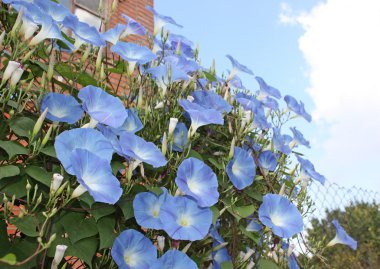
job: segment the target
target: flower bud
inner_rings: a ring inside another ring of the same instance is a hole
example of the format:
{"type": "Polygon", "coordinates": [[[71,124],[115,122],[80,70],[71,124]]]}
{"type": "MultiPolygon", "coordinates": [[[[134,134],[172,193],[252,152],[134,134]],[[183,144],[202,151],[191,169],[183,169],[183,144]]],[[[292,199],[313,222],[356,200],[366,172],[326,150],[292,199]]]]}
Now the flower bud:
{"type": "Polygon", "coordinates": [[[255,265],[256,264],[252,261],[250,261],[248,265],[247,264],[246,269],[253,269],[255,265]]]}
{"type": "Polygon", "coordinates": [[[10,81],[10,85],[13,87],[18,83],[24,71],[21,67],[18,67],[12,74],[10,81]]]}
{"type": "Polygon", "coordinates": [[[188,97],[187,95],[187,99],[189,102],[193,102],[195,100],[194,97],[189,95],[188,97]]]}
{"type": "Polygon", "coordinates": [[[8,80],[16,69],[20,67],[21,64],[19,62],[13,61],[9,61],[7,66],[3,74],[2,83],[3,84],[8,80]]]}
{"type": "Polygon", "coordinates": [[[242,260],[243,260],[243,262],[247,261],[255,252],[253,249],[249,248],[247,252],[245,254],[242,260]]]}
{"type": "Polygon", "coordinates": [[[164,107],[164,102],[160,101],[162,102],[160,102],[153,108],[156,109],[160,109],[164,107]]]}
{"type": "Polygon", "coordinates": [[[157,236],[157,242],[159,250],[163,252],[165,245],[165,237],[163,236],[157,236]]]}
{"type": "Polygon", "coordinates": [[[66,252],[67,246],[65,245],[57,245],[56,248],[55,255],[54,253],[54,258],[52,264],[51,269],[57,269],[59,264],[63,258],[64,256],[65,250],[66,252]]]}
{"type": "Polygon", "coordinates": [[[118,0],[114,0],[111,7],[111,12],[113,13],[116,9],[118,4],[118,0]]]}
{"type": "Polygon", "coordinates": [[[172,136],[174,131],[176,127],[178,122],[178,118],[170,118],[168,133],[168,134],[170,138],[172,136]]]}
{"type": "Polygon", "coordinates": [[[167,140],[167,136],[165,131],[163,136],[162,143],[162,150],[161,150],[163,155],[166,155],[167,149],[167,143],[168,145],[167,140]]]}
{"type": "Polygon", "coordinates": [[[288,248],[287,255],[289,258],[291,256],[295,247],[295,245],[294,244],[290,244],[288,248]]]}
{"type": "Polygon", "coordinates": [[[96,71],[99,72],[100,70],[103,58],[103,49],[104,48],[100,47],[98,53],[96,61],[96,71]]]}
{"type": "Polygon", "coordinates": [[[48,113],[48,108],[45,108],[45,109],[38,119],[34,126],[32,134],[32,137],[35,137],[40,130],[44,121],[46,117],[47,111],[48,113]]]}
{"type": "Polygon", "coordinates": [[[234,155],[234,151],[235,145],[236,144],[235,137],[234,137],[231,142],[229,154],[229,158],[232,159],[234,155]]]}
{"type": "Polygon", "coordinates": [[[285,183],[283,183],[279,192],[279,195],[283,195],[285,192],[286,187],[285,183]]]}
{"type": "Polygon", "coordinates": [[[53,127],[53,125],[51,125],[48,130],[41,143],[41,147],[44,147],[48,141],[51,135],[53,127]]]}
{"type": "Polygon", "coordinates": [[[56,60],[55,57],[55,52],[53,49],[52,51],[49,58],[49,64],[47,73],[47,77],[48,81],[52,81],[51,80],[54,74],[54,68],[56,60]]]}
{"type": "Polygon", "coordinates": [[[50,187],[50,191],[54,193],[58,190],[64,178],[63,176],[57,173],[54,173],[53,175],[53,179],[50,187]]]}
{"type": "Polygon", "coordinates": [[[183,253],[186,253],[188,251],[192,244],[192,242],[189,242],[182,250],[183,253]]]}

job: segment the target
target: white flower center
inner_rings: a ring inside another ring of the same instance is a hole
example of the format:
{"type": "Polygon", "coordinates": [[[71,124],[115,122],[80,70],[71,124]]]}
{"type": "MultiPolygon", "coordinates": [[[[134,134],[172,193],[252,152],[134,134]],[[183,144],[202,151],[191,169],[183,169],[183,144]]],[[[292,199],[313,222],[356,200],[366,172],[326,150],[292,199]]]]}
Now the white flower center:
{"type": "Polygon", "coordinates": [[[273,224],[280,227],[283,226],[283,218],[280,216],[282,215],[276,214],[272,215],[270,217],[273,224]]]}

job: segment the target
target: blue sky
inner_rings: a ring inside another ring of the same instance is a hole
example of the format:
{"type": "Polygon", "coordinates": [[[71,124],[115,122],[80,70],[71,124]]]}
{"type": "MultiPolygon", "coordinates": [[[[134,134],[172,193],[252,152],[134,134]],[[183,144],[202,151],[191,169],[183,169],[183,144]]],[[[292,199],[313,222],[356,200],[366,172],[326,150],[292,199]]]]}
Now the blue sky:
{"type": "MultiPolygon", "coordinates": [[[[380,85],[373,70],[379,67],[380,57],[379,49],[380,41],[375,31],[380,25],[380,1],[376,0],[290,0],[284,1],[270,0],[266,1],[258,0],[195,0],[191,1],[155,0],[155,7],[160,13],[171,16],[185,28],[168,27],[171,31],[185,36],[200,46],[200,54],[203,66],[209,66],[215,57],[218,73],[230,68],[230,62],[224,55],[230,54],[243,64],[251,68],[255,74],[261,76],[270,84],[280,89],[283,95],[290,94],[305,102],[307,110],[311,112],[316,120],[309,124],[301,118],[292,123],[299,127],[312,144],[312,150],[303,149],[307,157],[315,163],[316,169],[330,180],[344,186],[358,185],[367,188],[380,190],[380,177],[377,172],[377,167],[380,163],[380,138],[380,117],[375,117],[372,121],[368,119],[369,115],[380,115],[380,104],[375,97],[380,97],[380,85]]],[[[256,90],[258,86],[253,77],[241,75],[244,84],[247,88],[256,90]]]]}

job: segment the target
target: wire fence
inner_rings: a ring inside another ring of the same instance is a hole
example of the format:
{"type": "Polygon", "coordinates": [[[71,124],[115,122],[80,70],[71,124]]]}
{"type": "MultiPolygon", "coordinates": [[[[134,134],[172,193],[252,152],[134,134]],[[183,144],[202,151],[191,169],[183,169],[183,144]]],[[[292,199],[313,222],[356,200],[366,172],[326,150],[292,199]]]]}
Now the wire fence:
{"type": "Polygon", "coordinates": [[[308,192],[312,200],[313,204],[312,203],[311,213],[306,216],[305,224],[308,225],[313,218],[321,219],[325,217],[326,213],[326,210],[330,211],[338,209],[344,211],[346,207],[351,204],[364,203],[375,203],[380,205],[380,192],[375,191],[361,188],[356,186],[350,187],[346,187],[327,181],[323,185],[316,181],[312,181],[309,187],[308,192]]]}

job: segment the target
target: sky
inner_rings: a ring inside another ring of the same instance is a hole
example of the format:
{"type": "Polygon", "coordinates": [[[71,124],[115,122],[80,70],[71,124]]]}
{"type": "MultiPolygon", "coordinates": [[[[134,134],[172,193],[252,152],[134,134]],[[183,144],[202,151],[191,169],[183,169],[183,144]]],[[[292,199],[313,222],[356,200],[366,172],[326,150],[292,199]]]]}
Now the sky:
{"type": "MultiPolygon", "coordinates": [[[[303,101],[313,117],[313,123],[308,123],[301,118],[294,120],[291,124],[298,127],[311,143],[312,149],[303,148],[302,152],[313,162],[317,170],[330,181],[345,187],[357,186],[367,189],[380,191],[380,89],[380,0],[374,0],[236,0],[195,0],[189,1],[167,0],[155,0],[155,7],[158,12],[173,17],[183,28],[169,27],[170,31],[183,35],[199,45],[202,65],[208,67],[215,58],[218,74],[232,68],[225,55],[230,54],[240,62],[253,70],[255,74],[263,77],[267,83],[281,90],[283,96],[289,94],[303,101]]],[[[253,77],[242,74],[243,83],[248,89],[257,90],[258,86],[253,77]]],[[[289,130],[285,128],[282,132],[291,134],[289,130]]]]}

